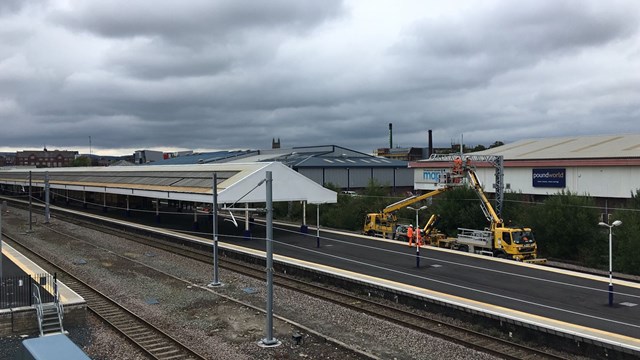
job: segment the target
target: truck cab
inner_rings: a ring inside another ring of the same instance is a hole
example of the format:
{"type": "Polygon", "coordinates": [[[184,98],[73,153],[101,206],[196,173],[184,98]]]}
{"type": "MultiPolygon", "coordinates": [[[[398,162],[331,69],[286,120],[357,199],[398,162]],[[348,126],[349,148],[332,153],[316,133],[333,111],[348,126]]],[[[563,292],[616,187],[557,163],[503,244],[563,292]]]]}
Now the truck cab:
{"type": "Polygon", "coordinates": [[[363,234],[371,236],[375,236],[390,237],[394,233],[397,220],[393,214],[386,214],[370,213],[366,215],[365,222],[363,229],[363,234]]]}

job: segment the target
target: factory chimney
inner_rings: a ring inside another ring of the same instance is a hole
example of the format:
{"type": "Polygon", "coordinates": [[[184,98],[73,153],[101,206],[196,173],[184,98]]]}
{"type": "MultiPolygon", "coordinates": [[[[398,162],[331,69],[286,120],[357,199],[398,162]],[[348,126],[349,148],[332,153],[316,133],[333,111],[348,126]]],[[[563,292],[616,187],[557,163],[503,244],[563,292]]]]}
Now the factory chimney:
{"type": "Polygon", "coordinates": [[[389,148],[392,149],[393,147],[393,140],[392,127],[392,123],[389,123],[389,148]]]}
{"type": "Polygon", "coordinates": [[[428,130],[428,157],[430,157],[433,153],[432,133],[432,130],[428,130]]]}

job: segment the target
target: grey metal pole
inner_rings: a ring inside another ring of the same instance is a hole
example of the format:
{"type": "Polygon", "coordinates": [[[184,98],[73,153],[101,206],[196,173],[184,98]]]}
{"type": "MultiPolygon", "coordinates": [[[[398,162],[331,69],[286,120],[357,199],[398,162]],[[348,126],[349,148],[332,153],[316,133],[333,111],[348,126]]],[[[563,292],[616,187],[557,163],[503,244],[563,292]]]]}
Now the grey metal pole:
{"type": "Polygon", "coordinates": [[[50,220],[50,190],[49,175],[48,171],[46,172],[45,173],[45,220],[45,224],[49,224],[50,220]]]}
{"type": "Polygon", "coordinates": [[[214,267],[213,276],[213,280],[208,286],[213,287],[220,286],[221,284],[219,280],[218,251],[218,233],[217,210],[217,175],[214,171],[213,176],[213,183],[212,192],[213,196],[212,201],[212,217],[213,239],[213,263],[214,267]]]}
{"type": "Polygon", "coordinates": [[[320,213],[319,208],[320,210],[320,205],[318,202],[317,207],[317,211],[316,218],[317,216],[316,223],[316,232],[317,248],[321,247],[320,246],[320,223],[319,221],[320,217],[320,213]]]}
{"type": "Polygon", "coordinates": [[[245,203],[245,232],[248,232],[250,229],[249,212],[249,203],[245,203]]]}
{"type": "Polygon", "coordinates": [[[266,233],[266,262],[267,284],[267,292],[266,313],[267,317],[266,322],[266,338],[261,341],[262,345],[267,346],[276,346],[281,343],[273,337],[273,241],[273,212],[272,189],[272,171],[266,171],[266,206],[267,210],[266,217],[267,224],[266,233]]]}
{"type": "Polygon", "coordinates": [[[609,306],[613,306],[613,292],[612,273],[612,229],[613,225],[610,225],[609,228],[609,306]]]}
{"type": "Polygon", "coordinates": [[[306,200],[305,200],[302,202],[303,208],[302,225],[304,226],[308,225],[306,223],[306,200]]]}
{"type": "Polygon", "coordinates": [[[32,232],[32,186],[32,171],[29,171],[29,193],[28,191],[29,197],[29,232],[32,232]]]}
{"type": "Polygon", "coordinates": [[[0,206],[0,280],[2,279],[3,275],[3,262],[2,245],[3,241],[2,240],[2,209],[0,206]]]}

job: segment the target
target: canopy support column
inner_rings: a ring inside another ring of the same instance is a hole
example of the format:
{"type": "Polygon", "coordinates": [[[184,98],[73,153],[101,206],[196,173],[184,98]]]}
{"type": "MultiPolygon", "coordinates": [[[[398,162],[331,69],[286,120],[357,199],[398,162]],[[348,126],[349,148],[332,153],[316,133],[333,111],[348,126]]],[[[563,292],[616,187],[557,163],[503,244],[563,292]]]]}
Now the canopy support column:
{"type": "Polygon", "coordinates": [[[308,233],[308,227],[306,223],[306,206],[307,202],[308,201],[304,200],[302,202],[302,208],[303,212],[302,217],[302,221],[301,230],[300,228],[301,233],[306,234],[308,233]]]}
{"type": "Polygon", "coordinates": [[[250,220],[251,220],[249,216],[249,203],[245,203],[245,227],[244,231],[243,236],[245,240],[251,240],[252,236],[250,228],[250,220]]]}

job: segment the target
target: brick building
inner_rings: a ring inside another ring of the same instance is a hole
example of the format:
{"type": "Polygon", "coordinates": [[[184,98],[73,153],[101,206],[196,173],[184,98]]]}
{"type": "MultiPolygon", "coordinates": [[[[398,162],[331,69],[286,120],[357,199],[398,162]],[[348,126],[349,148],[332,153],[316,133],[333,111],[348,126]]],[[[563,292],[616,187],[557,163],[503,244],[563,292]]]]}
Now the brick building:
{"type": "Polygon", "coordinates": [[[34,166],[40,168],[67,167],[71,166],[78,153],[77,151],[57,150],[49,151],[45,148],[43,151],[37,150],[28,150],[16,152],[16,157],[15,166],[34,166]]]}
{"type": "Polygon", "coordinates": [[[15,164],[16,157],[15,153],[0,153],[0,166],[7,167],[14,166],[15,164]]]}

